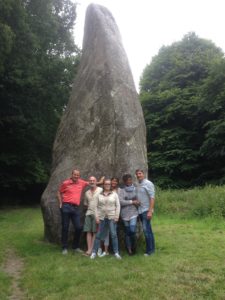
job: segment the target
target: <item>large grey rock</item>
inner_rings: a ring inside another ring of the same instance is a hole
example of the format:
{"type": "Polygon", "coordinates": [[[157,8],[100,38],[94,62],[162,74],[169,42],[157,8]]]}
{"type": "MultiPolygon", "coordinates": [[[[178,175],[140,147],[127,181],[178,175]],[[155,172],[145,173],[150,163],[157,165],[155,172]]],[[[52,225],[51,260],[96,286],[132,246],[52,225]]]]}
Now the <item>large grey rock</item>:
{"type": "Polygon", "coordinates": [[[50,241],[59,242],[61,232],[60,215],[56,199],[56,192],[61,181],[70,176],[71,170],[75,167],[81,170],[82,177],[87,179],[89,175],[112,177],[113,176],[121,177],[126,172],[133,174],[138,167],[147,171],[146,142],[146,130],[142,110],[135,87],[127,57],[123,47],[119,30],[111,13],[103,6],[91,4],[87,9],[81,62],[77,76],[73,86],[71,97],[58,129],[53,148],[53,159],[51,176],[47,187],[43,194],[41,203],[45,227],[45,238],[50,241]]]}

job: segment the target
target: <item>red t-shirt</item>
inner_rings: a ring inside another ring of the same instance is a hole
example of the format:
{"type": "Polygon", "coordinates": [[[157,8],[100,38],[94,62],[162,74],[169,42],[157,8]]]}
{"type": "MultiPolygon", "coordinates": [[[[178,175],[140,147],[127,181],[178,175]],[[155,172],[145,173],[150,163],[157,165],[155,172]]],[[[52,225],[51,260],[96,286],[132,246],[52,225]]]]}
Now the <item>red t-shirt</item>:
{"type": "Polygon", "coordinates": [[[78,205],[80,205],[80,200],[83,189],[88,185],[88,182],[81,179],[77,179],[79,180],[77,182],[73,182],[72,179],[66,179],[61,185],[59,189],[59,191],[62,195],[62,202],[64,203],[68,203],[78,205]]]}

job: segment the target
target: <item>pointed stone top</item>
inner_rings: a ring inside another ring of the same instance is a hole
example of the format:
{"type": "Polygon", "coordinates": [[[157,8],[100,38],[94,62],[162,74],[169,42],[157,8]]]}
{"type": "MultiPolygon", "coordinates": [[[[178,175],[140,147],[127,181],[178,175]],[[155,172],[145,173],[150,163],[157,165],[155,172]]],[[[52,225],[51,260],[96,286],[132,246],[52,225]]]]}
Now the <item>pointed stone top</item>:
{"type": "Polygon", "coordinates": [[[90,4],[87,9],[86,11],[85,26],[84,30],[83,51],[86,47],[90,46],[89,45],[88,41],[94,37],[97,41],[98,40],[98,36],[102,36],[102,35],[106,38],[108,42],[112,42],[115,38],[118,42],[118,37],[121,43],[121,38],[119,30],[114,18],[110,11],[105,7],[100,5],[94,4],[90,4]]]}

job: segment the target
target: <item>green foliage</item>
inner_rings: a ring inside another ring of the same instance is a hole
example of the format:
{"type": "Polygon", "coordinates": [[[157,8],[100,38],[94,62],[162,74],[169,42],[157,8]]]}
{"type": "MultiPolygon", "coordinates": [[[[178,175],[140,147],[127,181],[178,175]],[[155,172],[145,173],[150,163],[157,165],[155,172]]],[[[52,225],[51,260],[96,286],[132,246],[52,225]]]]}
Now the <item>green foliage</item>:
{"type": "Polygon", "coordinates": [[[224,95],[225,83],[224,79],[225,73],[224,65],[225,61],[223,52],[211,42],[197,37],[193,32],[184,37],[182,41],[167,47],[162,47],[158,55],[154,57],[150,65],[145,68],[140,84],[141,91],[140,95],[147,127],[147,142],[149,162],[149,168],[157,184],[162,187],[189,187],[195,185],[201,185],[207,182],[221,183],[225,182],[224,137],[224,116],[225,106],[224,95]]]}
{"type": "Polygon", "coordinates": [[[1,170],[0,183],[2,188],[24,190],[33,185],[46,183],[48,178],[51,160],[51,151],[54,138],[61,115],[68,101],[71,88],[71,84],[76,73],[79,60],[79,51],[73,41],[72,31],[76,16],[75,5],[69,0],[19,0],[0,0],[0,94],[1,101],[0,126],[0,138],[2,142],[0,157],[0,166],[1,170]]]}
{"type": "Polygon", "coordinates": [[[157,190],[156,213],[161,215],[162,214],[172,217],[193,218],[197,217],[200,218],[207,218],[207,217],[219,219],[225,219],[225,186],[207,186],[203,188],[196,188],[188,190],[157,190]]]}

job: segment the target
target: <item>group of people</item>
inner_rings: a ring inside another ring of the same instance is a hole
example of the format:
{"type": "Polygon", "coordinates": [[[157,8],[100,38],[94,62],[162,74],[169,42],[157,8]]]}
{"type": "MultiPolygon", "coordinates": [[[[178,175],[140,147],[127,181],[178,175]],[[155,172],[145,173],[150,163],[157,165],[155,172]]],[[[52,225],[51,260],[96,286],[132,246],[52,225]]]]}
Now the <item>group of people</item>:
{"type": "Polygon", "coordinates": [[[145,178],[144,171],[139,169],[135,172],[138,183],[134,186],[131,174],[123,174],[123,185],[120,189],[119,182],[118,178],[107,179],[103,178],[98,182],[94,176],[90,176],[88,181],[81,179],[79,170],[73,170],[71,177],[63,182],[60,186],[58,192],[58,197],[62,218],[62,254],[68,254],[68,236],[70,219],[74,227],[74,238],[72,246],[75,252],[83,252],[79,246],[82,231],[86,232],[87,246],[87,250],[84,254],[88,256],[92,259],[95,259],[97,255],[101,257],[108,255],[109,237],[111,237],[112,247],[114,254],[117,259],[122,259],[119,253],[117,231],[117,223],[120,217],[124,223],[125,233],[125,243],[129,255],[135,254],[136,245],[136,228],[138,216],[142,224],[146,245],[146,250],[144,255],[148,256],[154,253],[155,249],[154,235],[152,231],[151,221],[154,210],[155,192],[153,183],[145,178]],[[89,189],[85,192],[84,199],[84,204],[86,211],[84,227],[81,225],[80,214],[80,203],[83,190],[89,186],[89,189]],[[101,250],[102,242],[104,246],[104,251],[101,250]]]}

